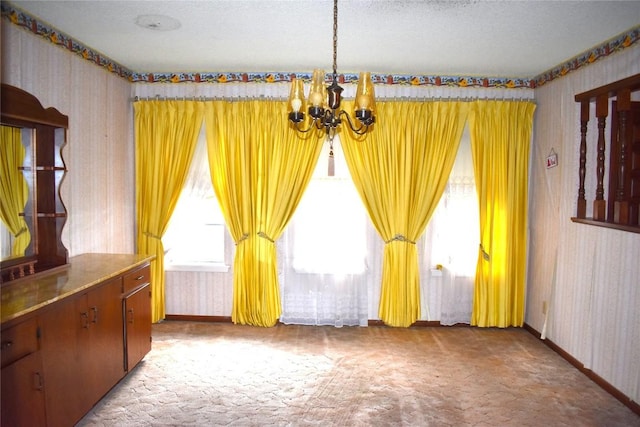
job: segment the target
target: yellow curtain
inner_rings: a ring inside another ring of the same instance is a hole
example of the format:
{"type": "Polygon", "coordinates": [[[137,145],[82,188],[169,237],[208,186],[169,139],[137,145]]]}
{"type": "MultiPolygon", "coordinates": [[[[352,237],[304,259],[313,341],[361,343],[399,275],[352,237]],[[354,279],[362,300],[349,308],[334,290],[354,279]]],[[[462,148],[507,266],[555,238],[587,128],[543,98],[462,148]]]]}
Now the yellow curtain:
{"type": "Polygon", "coordinates": [[[287,121],[287,105],[283,102],[253,100],[233,102],[223,101],[207,102],[205,108],[205,121],[212,183],[231,234],[237,245],[234,265],[232,322],[267,327],[275,325],[281,313],[275,242],[281,234],[296,208],[314,170],[323,142],[315,138],[300,139],[287,121]]]}
{"type": "Polygon", "coordinates": [[[19,215],[24,212],[29,192],[27,183],[18,167],[23,166],[26,150],[22,144],[21,129],[9,126],[0,126],[0,150],[2,154],[0,158],[0,201],[0,218],[7,227],[9,231],[15,237],[12,248],[11,256],[23,256],[31,240],[31,236],[25,218],[19,215]]]}
{"type": "MultiPolygon", "coordinates": [[[[468,111],[468,104],[460,102],[377,102],[375,129],[364,138],[356,136],[349,131],[341,133],[344,153],[351,174],[375,227],[386,244],[384,249],[379,318],[391,326],[408,327],[420,317],[420,290],[418,256],[415,242],[423,232],[444,190],[456,156],[468,111]]],[[[350,103],[345,107],[350,111],[350,103]]]]}
{"type": "Polygon", "coordinates": [[[529,154],[535,104],[527,102],[499,101],[475,101],[469,117],[475,179],[480,209],[480,246],[476,273],[474,299],[471,324],[484,327],[496,327],[523,326],[524,312],[526,265],[529,154]]]}
{"type": "Polygon", "coordinates": [[[161,240],[185,182],[203,119],[203,103],[194,101],[139,101],[134,104],[135,128],[137,236],[137,253],[157,256],[151,266],[152,292],[152,319],[155,323],[165,317],[164,276],[164,248],[161,240]]]}

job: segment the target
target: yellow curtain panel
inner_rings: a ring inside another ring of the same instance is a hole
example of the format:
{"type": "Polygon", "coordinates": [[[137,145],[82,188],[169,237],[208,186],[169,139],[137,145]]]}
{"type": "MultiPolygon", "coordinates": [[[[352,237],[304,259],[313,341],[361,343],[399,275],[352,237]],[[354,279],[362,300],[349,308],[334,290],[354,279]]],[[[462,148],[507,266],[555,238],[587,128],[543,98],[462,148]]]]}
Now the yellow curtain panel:
{"type": "Polygon", "coordinates": [[[461,102],[388,102],[376,102],[376,120],[375,129],[364,137],[359,137],[346,130],[340,134],[347,163],[352,177],[377,231],[386,244],[384,251],[379,316],[387,325],[406,328],[420,318],[420,284],[417,248],[415,242],[423,232],[443,193],[455,159],[468,112],[468,104],[461,102]]]}
{"type": "Polygon", "coordinates": [[[164,248],[161,240],[185,182],[196,145],[203,118],[203,103],[194,101],[175,101],[158,100],[154,101],[138,101],[134,103],[135,142],[137,233],[137,253],[156,256],[151,268],[152,284],[152,321],[156,322],[165,318],[164,293],[165,278],[164,273],[164,248]]]}
{"type": "Polygon", "coordinates": [[[275,325],[281,313],[275,242],[280,236],[296,208],[311,177],[319,156],[323,141],[315,138],[300,139],[287,120],[287,106],[285,102],[262,100],[242,101],[210,101],[205,103],[205,123],[207,135],[208,153],[213,186],[231,234],[237,245],[234,265],[232,319],[233,323],[267,327],[275,325]]]}
{"type": "Polygon", "coordinates": [[[23,165],[26,153],[25,148],[22,143],[21,129],[9,126],[0,126],[0,144],[2,155],[0,159],[0,218],[14,237],[12,249],[12,256],[23,256],[31,240],[30,232],[22,214],[25,208],[28,197],[28,186],[23,174],[19,168],[23,165]]]}
{"type": "Polygon", "coordinates": [[[522,326],[524,321],[525,282],[526,277],[528,185],[530,144],[535,104],[523,101],[474,101],[469,117],[475,180],[479,199],[480,213],[480,241],[471,324],[484,327],[497,327],[522,326]]]}

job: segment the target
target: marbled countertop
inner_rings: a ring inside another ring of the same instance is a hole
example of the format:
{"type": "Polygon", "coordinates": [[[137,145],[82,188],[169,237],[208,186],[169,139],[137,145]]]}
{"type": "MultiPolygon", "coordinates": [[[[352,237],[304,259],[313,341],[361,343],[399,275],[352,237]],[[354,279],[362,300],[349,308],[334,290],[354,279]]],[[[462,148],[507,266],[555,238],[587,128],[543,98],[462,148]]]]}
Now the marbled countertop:
{"type": "Polygon", "coordinates": [[[45,272],[4,284],[0,287],[1,297],[1,318],[0,323],[4,323],[37,310],[49,304],[79,292],[101,282],[121,274],[131,269],[147,263],[154,259],[153,256],[134,254],[105,254],[91,253],[71,257],[67,265],[49,272],[45,272]]]}

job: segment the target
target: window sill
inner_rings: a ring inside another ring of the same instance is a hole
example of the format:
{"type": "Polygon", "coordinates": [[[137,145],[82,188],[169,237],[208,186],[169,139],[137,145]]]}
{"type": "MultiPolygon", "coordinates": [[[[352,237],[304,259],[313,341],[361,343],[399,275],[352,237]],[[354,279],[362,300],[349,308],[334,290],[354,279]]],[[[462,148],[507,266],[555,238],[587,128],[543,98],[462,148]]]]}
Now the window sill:
{"type": "Polygon", "coordinates": [[[230,266],[222,263],[192,263],[188,264],[165,264],[165,271],[195,272],[208,272],[225,273],[229,272],[230,266]]]}
{"type": "Polygon", "coordinates": [[[579,223],[589,225],[602,227],[606,228],[615,229],[628,232],[636,233],[640,233],[640,227],[636,226],[627,225],[595,220],[591,218],[580,218],[572,217],[571,220],[575,223],[579,223]]]}

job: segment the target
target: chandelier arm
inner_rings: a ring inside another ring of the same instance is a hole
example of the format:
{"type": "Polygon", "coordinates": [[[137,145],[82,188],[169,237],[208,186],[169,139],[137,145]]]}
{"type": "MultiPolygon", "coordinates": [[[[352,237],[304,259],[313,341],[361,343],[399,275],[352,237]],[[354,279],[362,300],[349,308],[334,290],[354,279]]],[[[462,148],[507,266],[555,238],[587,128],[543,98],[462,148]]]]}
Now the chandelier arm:
{"type": "Polygon", "coordinates": [[[304,129],[300,127],[300,123],[294,123],[294,128],[298,131],[302,133],[307,133],[315,129],[322,129],[322,127],[318,124],[318,120],[314,118],[312,122],[310,123],[308,128],[304,129]]]}
{"type": "Polygon", "coordinates": [[[350,116],[346,111],[342,110],[341,109],[338,115],[339,116],[345,116],[347,120],[348,124],[352,131],[358,135],[364,135],[367,131],[369,126],[365,124],[361,124],[360,126],[356,127],[350,116]]]}

